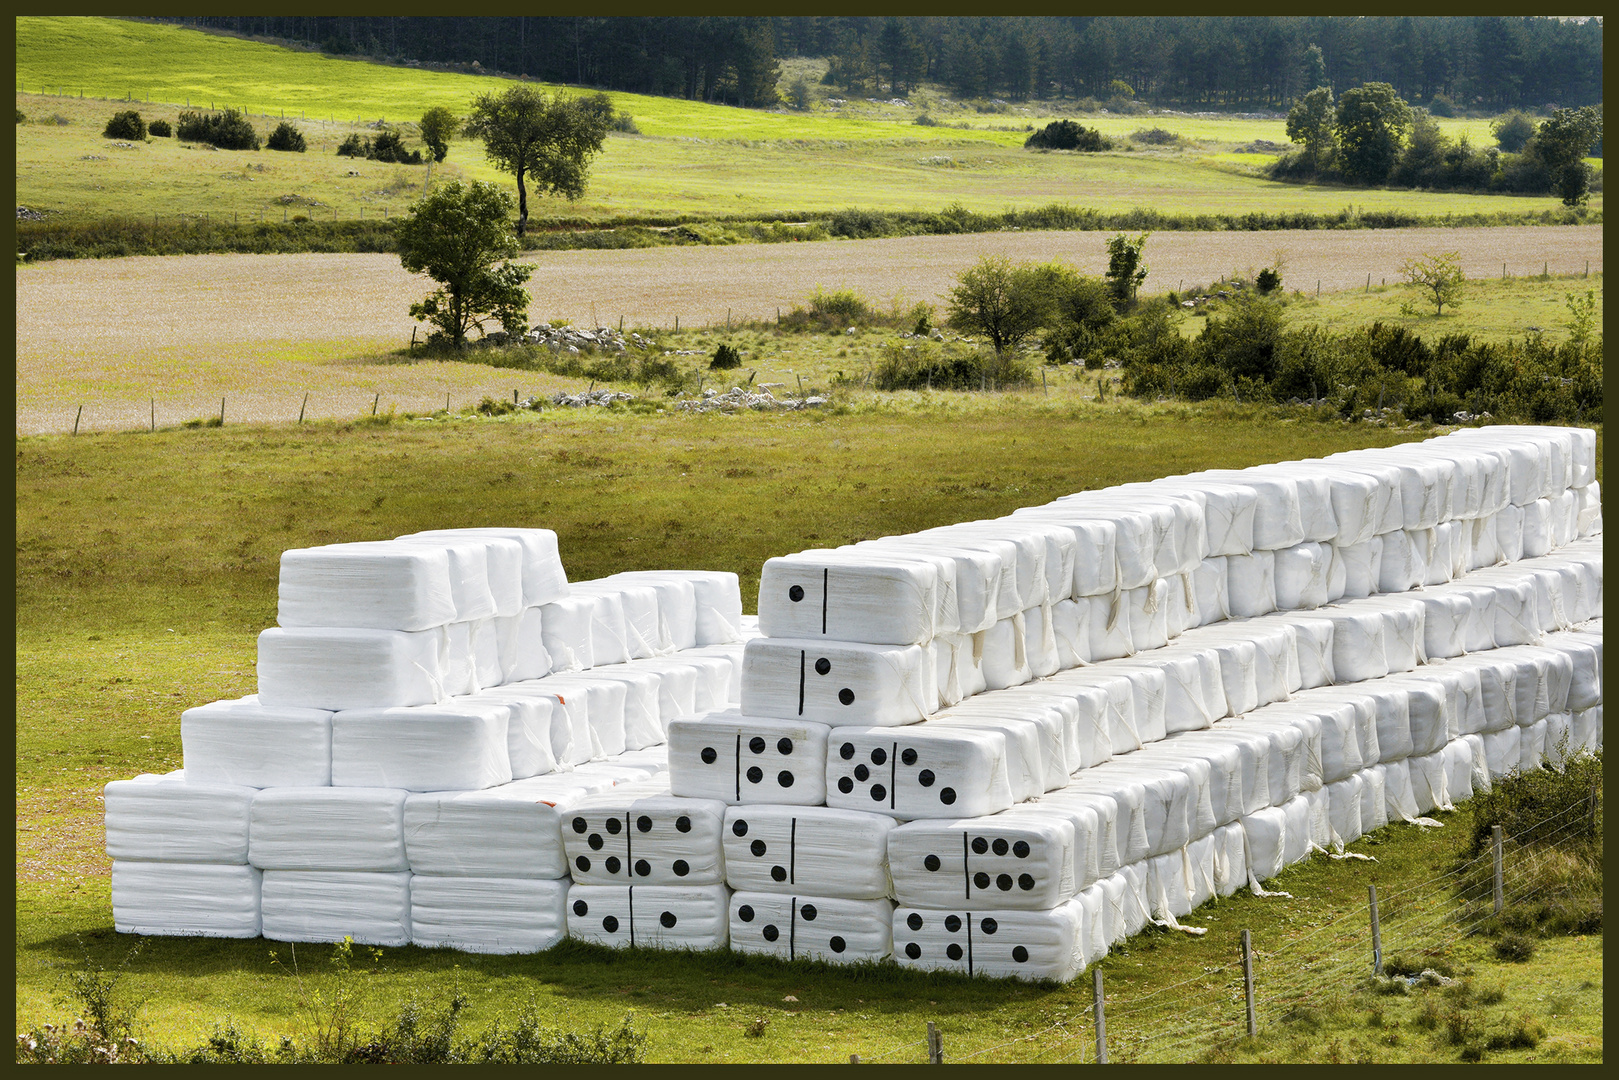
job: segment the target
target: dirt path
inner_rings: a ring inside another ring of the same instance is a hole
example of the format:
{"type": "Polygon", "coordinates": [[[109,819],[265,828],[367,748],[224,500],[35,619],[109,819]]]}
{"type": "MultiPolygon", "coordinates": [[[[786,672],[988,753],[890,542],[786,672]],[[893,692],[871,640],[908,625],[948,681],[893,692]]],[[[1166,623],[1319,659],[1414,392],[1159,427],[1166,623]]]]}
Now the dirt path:
{"type": "MultiPolygon", "coordinates": [[[[219,255],[50,262],[17,271],[17,433],[69,431],[82,403],[81,430],[129,429],[149,424],[154,400],[158,424],[217,414],[224,396],[227,420],[294,419],[308,391],[310,417],[353,416],[379,402],[418,411],[495,396],[546,391],[567,381],[459,364],[375,364],[352,359],[402,347],[416,326],[405,311],[428,290],[391,255],[219,255]]],[[[569,318],[579,325],[688,326],[770,317],[803,301],[815,288],[850,288],[879,304],[941,301],[960,271],[986,253],[1031,260],[1060,259],[1096,275],[1104,270],[1106,232],[1028,232],[841,242],[533,254],[531,319],[569,318]]],[[[1280,255],[1288,288],[1332,291],[1399,277],[1401,263],[1413,254],[1457,250],[1469,277],[1540,274],[1602,270],[1602,226],[1154,234],[1147,247],[1148,291],[1164,291],[1272,266],[1280,255]]]]}

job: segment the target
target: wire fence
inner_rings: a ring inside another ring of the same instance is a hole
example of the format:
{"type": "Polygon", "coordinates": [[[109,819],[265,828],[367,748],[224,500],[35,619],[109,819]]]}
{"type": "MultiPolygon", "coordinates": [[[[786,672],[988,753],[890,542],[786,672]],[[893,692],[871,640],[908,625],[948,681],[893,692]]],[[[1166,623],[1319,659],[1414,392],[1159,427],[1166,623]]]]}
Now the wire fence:
{"type": "MultiPolygon", "coordinates": [[[[1500,881],[1501,911],[1530,902],[1553,886],[1533,872],[1538,861],[1590,842],[1593,807],[1575,803],[1544,818],[1524,832],[1536,837],[1532,846],[1505,845],[1498,868],[1494,850],[1456,861],[1448,870],[1396,889],[1376,892],[1382,961],[1398,958],[1403,966],[1435,959],[1497,917],[1496,882],[1500,881]]],[[[1192,1062],[1248,1036],[1242,957],[1237,954],[1186,978],[1127,998],[1110,992],[1104,998],[1106,1060],[1113,1062],[1192,1062]]],[[[1346,989],[1364,984],[1375,972],[1371,895],[1365,901],[1344,907],[1323,923],[1295,934],[1272,948],[1256,938],[1253,953],[1255,1023],[1260,1034],[1312,1009],[1330,1007],[1346,989]]],[[[1095,1062],[1099,1059],[1095,1001],[1039,1030],[964,1049],[953,1047],[944,1059],[953,1062],[1004,1060],[1047,1064],[1095,1062]]],[[[930,1043],[925,1039],[850,1058],[858,1063],[929,1060],[911,1052],[930,1043]]]]}

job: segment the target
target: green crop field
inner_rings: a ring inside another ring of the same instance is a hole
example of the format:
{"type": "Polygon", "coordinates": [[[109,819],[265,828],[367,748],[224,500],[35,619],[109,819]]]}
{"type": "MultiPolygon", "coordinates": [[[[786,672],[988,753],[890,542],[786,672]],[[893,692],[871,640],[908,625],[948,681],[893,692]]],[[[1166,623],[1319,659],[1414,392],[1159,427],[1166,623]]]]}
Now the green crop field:
{"type": "MultiPolygon", "coordinates": [[[[413,123],[429,106],[442,105],[464,114],[474,94],[498,91],[508,80],[347,60],[184,29],[110,19],[29,17],[17,19],[17,105],[32,121],[17,128],[17,200],[59,220],[208,214],[217,219],[273,220],[296,214],[347,219],[402,212],[427,182],[427,169],[337,158],[332,151],[348,134],[383,119],[413,135],[413,123]],[[265,133],[285,115],[307,133],[308,154],[208,150],[163,139],[122,147],[100,138],[101,127],[127,96],[149,118],[173,118],[183,108],[243,107],[265,133]]],[[[1025,127],[1061,113],[1043,105],[989,116],[961,108],[938,114],[952,127],[915,124],[923,99],[913,108],[854,102],[843,108],[770,111],[615,93],[616,107],[634,117],[642,135],[613,134],[593,168],[590,190],[577,204],[538,199],[535,218],[562,215],[596,221],[650,215],[748,216],[822,213],[846,207],[935,211],[956,202],[976,211],[1034,208],[1056,202],[1121,212],[1145,205],[1185,213],[1302,211],[1329,215],[1352,203],[1365,211],[1397,210],[1416,215],[1530,214],[1557,208],[1557,199],[1283,185],[1256,175],[1266,156],[1235,152],[1256,139],[1285,144],[1284,122],[1181,114],[1089,117],[1085,121],[1122,140],[1140,128],[1163,127],[1192,140],[1188,149],[1142,149],[1087,155],[1024,152],[1025,127]]],[[[510,182],[487,164],[478,145],[460,140],[436,174],[510,182]]],[[[1482,120],[1452,123],[1480,145],[1482,120]]]]}

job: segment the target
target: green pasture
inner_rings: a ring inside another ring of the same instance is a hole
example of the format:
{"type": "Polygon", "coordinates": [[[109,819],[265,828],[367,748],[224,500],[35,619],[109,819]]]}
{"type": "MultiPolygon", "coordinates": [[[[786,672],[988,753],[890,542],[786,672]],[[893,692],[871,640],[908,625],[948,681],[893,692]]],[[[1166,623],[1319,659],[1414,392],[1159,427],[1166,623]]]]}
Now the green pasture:
{"type": "MultiPolygon", "coordinates": [[[[63,980],[87,962],[115,968],[133,943],[112,933],[97,793],[108,780],[180,767],[179,714],[186,707],[253,690],[255,635],[274,621],[277,558],[286,547],[386,537],[425,527],[503,523],[553,527],[572,579],[637,568],[708,567],[738,571],[751,598],[763,559],[782,552],[1000,514],[1068,492],[1214,466],[1231,467],[1422,437],[1425,431],[1262,419],[1233,409],[1050,403],[1036,394],[1004,395],[993,410],[931,412],[873,407],[827,415],[702,416],[550,411],[497,420],[288,425],[24,439],[17,442],[17,1026],[72,1020],[63,980]]],[[[634,1012],[655,1061],[847,1060],[848,1053],[916,1061],[926,1020],[940,1022],[951,1058],[995,1046],[974,1061],[1048,1060],[1084,1044],[1088,980],[1063,987],[998,984],[878,968],[844,970],[718,955],[615,954],[571,945],[537,957],[484,957],[412,948],[386,950],[362,1015],[380,1020],[413,993],[431,1000],[459,987],[470,999],[469,1030],[513,1013],[531,993],[560,1026],[587,1029],[634,1012]]],[[[1465,807],[1432,833],[1396,827],[1359,843],[1378,863],[1311,860],[1277,879],[1293,902],[1241,896],[1203,908],[1188,921],[1211,929],[1204,939],[1153,931],[1105,960],[1115,1058],[1153,1060],[1164,1031],[1190,1010],[1240,1024],[1235,935],[1250,927],[1261,951],[1296,958],[1260,967],[1261,980],[1308,982],[1311,934],[1363,903],[1368,879],[1390,894],[1445,871],[1467,826],[1465,807]]],[[[143,1000],[141,1038],[167,1046],[198,1042],[227,1014],[266,1037],[307,1034],[310,995],[330,988],[323,946],[296,949],[302,983],[269,962],[275,943],[156,939],[129,965],[128,991],[143,1000]]],[[[1539,1053],[1512,1050],[1490,1060],[1601,1058],[1599,939],[1549,941],[1529,966],[1495,965],[1482,942],[1454,943],[1450,958],[1504,983],[1508,1006],[1533,1012],[1554,1036],[1539,1053]]],[[[1341,1007],[1318,1021],[1355,1056],[1373,1060],[1453,1060],[1454,1052],[1406,1017],[1403,1042],[1366,1029],[1367,1004],[1344,986],[1328,986],[1341,1007]]],[[[1314,1031],[1277,1004],[1262,1015],[1278,1041],[1253,1048],[1222,1041],[1179,1051],[1309,1059],[1314,1031]]],[[[1390,1004],[1383,1025],[1416,1013],[1414,1001],[1390,1004]]],[[[1408,948],[1388,929],[1386,949],[1408,948]]]]}

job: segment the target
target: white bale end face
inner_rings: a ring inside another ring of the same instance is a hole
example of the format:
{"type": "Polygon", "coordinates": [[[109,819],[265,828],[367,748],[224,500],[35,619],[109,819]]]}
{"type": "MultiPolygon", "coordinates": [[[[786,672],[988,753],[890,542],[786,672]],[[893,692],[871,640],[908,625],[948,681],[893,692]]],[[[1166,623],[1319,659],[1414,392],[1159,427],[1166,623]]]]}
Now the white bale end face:
{"type": "Polygon", "coordinates": [[[721,800],[727,803],[769,803],[795,805],[820,805],[825,799],[826,749],[830,728],[820,723],[745,716],[734,709],[671,721],[669,728],[669,759],[671,792],[678,796],[721,800]]]}
{"type": "Polygon", "coordinates": [[[1085,963],[1084,906],[1074,899],[1047,911],[969,910],[964,907],[943,910],[900,907],[894,912],[893,933],[895,960],[903,967],[1035,980],[1070,981],[1082,973],[1085,963]]]}
{"type": "Polygon", "coordinates": [[[888,815],[820,806],[793,807],[768,805],[731,806],[726,812],[723,836],[727,884],[736,889],[757,892],[810,894],[855,899],[889,898],[893,892],[888,859],[888,838],[897,823],[888,815]]]}
{"type": "Polygon", "coordinates": [[[114,860],[111,873],[111,899],[115,930],[124,934],[234,938],[255,938],[261,934],[261,870],[245,865],[114,860]]]}
{"type": "Polygon", "coordinates": [[[889,860],[897,901],[908,907],[988,906],[1022,910],[1045,910],[1067,901],[1074,893],[1074,826],[1060,818],[1011,817],[996,815],[989,818],[917,821],[902,824],[889,835],[889,860]]]}
{"type": "Polygon", "coordinates": [[[742,713],[750,715],[809,720],[833,725],[894,726],[915,723],[937,708],[937,682],[930,654],[917,646],[879,645],[840,641],[764,637],[750,640],[744,650],[742,685],[742,713]]]}
{"type": "Polygon", "coordinates": [[[760,629],[768,637],[910,645],[928,642],[936,631],[938,572],[929,562],[898,559],[886,560],[875,554],[841,556],[830,554],[780,557],[767,560],[761,571],[759,601],[760,629]]]}
{"type": "Polygon", "coordinates": [[[566,880],[540,880],[525,878],[435,877],[418,875],[412,878],[410,895],[412,943],[425,948],[451,948],[466,952],[490,954],[521,954],[539,952],[561,941],[566,935],[566,902],[570,883],[566,880]]]}
{"type": "Polygon", "coordinates": [[[729,891],[725,885],[689,886],[572,885],[568,897],[568,936],[614,947],[639,946],[653,948],[706,950],[726,947],[729,942],[729,891]]]}
{"type": "Polygon", "coordinates": [[[410,884],[413,876],[407,873],[268,871],[262,876],[263,935],[270,940],[313,943],[336,942],[350,936],[356,944],[397,947],[411,942],[410,884]]]}
{"type": "Polygon", "coordinates": [[[278,591],[278,624],[284,627],[357,627],[389,630],[420,631],[443,625],[458,617],[448,553],[440,547],[379,542],[367,542],[283,551],[278,591]]]}
{"type": "Polygon", "coordinates": [[[183,863],[216,863],[245,865],[248,861],[248,828],[250,807],[257,790],[246,786],[193,782],[180,772],[164,776],[145,774],[134,779],[107,783],[103,796],[107,856],[115,860],[161,861],[183,863]]]}
{"type": "Polygon", "coordinates": [[[625,785],[586,797],[562,816],[562,838],[570,860],[570,874],[576,882],[590,884],[698,885],[724,882],[724,863],[721,836],[726,804],[718,800],[694,799],[663,794],[660,786],[625,785]]]}
{"type": "Polygon", "coordinates": [[[730,905],[730,945],[735,951],[775,956],[788,961],[801,958],[837,964],[881,960],[891,953],[893,904],[886,900],[857,900],[811,895],[785,895],[755,892],[733,893],[730,905]]]}
{"type": "Polygon", "coordinates": [[[354,708],[424,705],[445,697],[444,672],[448,641],[443,629],[410,632],[389,630],[324,627],[272,628],[259,634],[257,663],[258,699],[264,706],[305,708],[332,711],[354,708]]]}

